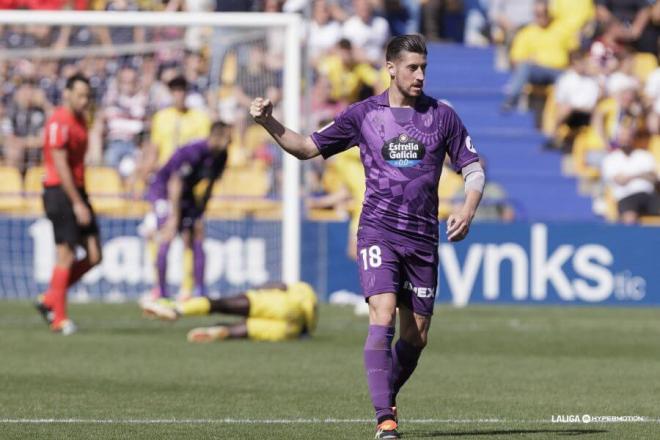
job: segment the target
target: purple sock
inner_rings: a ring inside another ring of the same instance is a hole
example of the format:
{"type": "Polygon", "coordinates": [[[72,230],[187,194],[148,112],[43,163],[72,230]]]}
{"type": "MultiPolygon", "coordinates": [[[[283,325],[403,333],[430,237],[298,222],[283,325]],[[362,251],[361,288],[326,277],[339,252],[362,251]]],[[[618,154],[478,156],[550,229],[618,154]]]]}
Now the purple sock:
{"type": "Polygon", "coordinates": [[[401,388],[409,378],[411,376],[417,365],[422,349],[414,346],[402,339],[399,339],[392,350],[392,361],[393,365],[392,372],[392,380],[393,402],[396,402],[396,398],[401,388]]]}
{"type": "Polygon", "coordinates": [[[195,240],[193,244],[194,277],[195,288],[194,292],[196,296],[205,296],[206,292],[204,280],[205,254],[203,248],[203,240],[195,240]]]}
{"type": "Polygon", "coordinates": [[[158,280],[160,292],[161,297],[168,297],[167,286],[167,260],[170,243],[162,243],[158,249],[157,260],[157,266],[158,280]]]}
{"type": "Polygon", "coordinates": [[[391,346],[394,335],[394,327],[388,326],[370,325],[364,348],[364,359],[368,385],[373,405],[376,412],[376,417],[379,422],[383,419],[393,416],[392,408],[392,385],[391,381],[392,369],[392,351],[391,346]]]}

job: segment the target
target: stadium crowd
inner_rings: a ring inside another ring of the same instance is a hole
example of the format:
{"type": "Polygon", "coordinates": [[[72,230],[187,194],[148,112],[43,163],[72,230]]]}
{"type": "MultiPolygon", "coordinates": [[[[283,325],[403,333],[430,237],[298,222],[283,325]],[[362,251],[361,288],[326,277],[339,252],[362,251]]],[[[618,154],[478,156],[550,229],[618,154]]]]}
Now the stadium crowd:
{"type": "MultiPolygon", "coordinates": [[[[386,89],[390,80],[383,66],[383,48],[391,35],[420,32],[430,41],[459,41],[469,45],[497,45],[496,68],[511,70],[502,112],[536,110],[540,128],[548,135],[547,147],[565,153],[566,172],[581,177],[582,188],[593,193],[596,211],[614,220],[619,212],[626,221],[637,221],[640,215],[658,213],[655,171],[660,163],[660,72],[657,61],[660,26],[660,2],[647,0],[515,0],[121,0],[0,0],[0,8],[15,9],[142,11],[300,12],[308,17],[301,41],[306,43],[308,61],[312,69],[306,126],[308,131],[318,127],[353,102],[386,89]],[[617,162],[630,161],[631,165],[615,173],[605,169],[608,156],[623,154],[617,162]],[[618,149],[628,137],[636,149],[618,149]],[[625,214],[632,208],[638,215],[625,214]]],[[[263,131],[247,119],[247,108],[253,96],[265,96],[280,104],[284,42],[278,34],[232,39],[232,35],[202,28],[49,26],[1,26],[0,31],[0,122],[0,156],[3,166],[19,170],[22,176],[40,165],[44,121],[59,101],[66,78],[78,71],[90,78],[95,98],[95,110],[90,118],[90,148],[86,162],[118,171],[125,191],[139,193],[142,183],[171,151],[192,138],[205,136],[212,120],[221,119],[235,125],[237,132],[230,148],[229,169],[266,175],[267,184],[259,186],[263,197],[277,192],[279,154],[263,131]],[[186,130],[172,131],[181,121],[186,130]]],[[[332,163],[313,162],[306,170],[306,191],[312,196],[340,191],[342,185],[332,163]]],[[[516,217],[503,189],[495,184],[482,215],[487,219],[510,220],[516,217]]],[[[447,167],[440,215],[447,216],[460,194],[460,180],[447,167]]],[[[343,197],[325,207],[352,210],[343,197]]],[[[246,185],[235,185],[239,195],[246,185]]]]}

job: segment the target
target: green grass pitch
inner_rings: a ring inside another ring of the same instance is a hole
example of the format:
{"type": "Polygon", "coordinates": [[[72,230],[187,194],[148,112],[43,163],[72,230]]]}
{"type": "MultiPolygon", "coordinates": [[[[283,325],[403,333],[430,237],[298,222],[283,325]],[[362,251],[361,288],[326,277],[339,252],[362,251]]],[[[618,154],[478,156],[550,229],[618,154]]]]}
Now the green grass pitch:
{"type": "MultiPolygon", "coordinates": [[[[199,346],[184,342],[187,329],[215,321],[208,318],[182,320],[173,324],[143,320],[136,305],[73,305],[70,311],[82,330],[71,337],[52,336],[29,303],[4,301],[0,303],[0,439],[128,439],[365,439],[373,437],[372,413],[362,369],[362,348],[367,322],[346,309],[324,305],[317,335],[312,339],[275,344],[238,341],[199,346]],[[51,422],[26,423],[44,419],[55,419],[51,422]]],[[[458,310],[441,306],[436,309],[429,344],[417,370],[399,398],[401,430],[405,439],[428,438],[496,439],[560,439],[568,437],[591,439],[660,439],[660,309],[479,307],[458,310]],[[551,423],[552,416],[586,414],[594,416],[641,416],[652,419],[642,423],[551,423]]]]}

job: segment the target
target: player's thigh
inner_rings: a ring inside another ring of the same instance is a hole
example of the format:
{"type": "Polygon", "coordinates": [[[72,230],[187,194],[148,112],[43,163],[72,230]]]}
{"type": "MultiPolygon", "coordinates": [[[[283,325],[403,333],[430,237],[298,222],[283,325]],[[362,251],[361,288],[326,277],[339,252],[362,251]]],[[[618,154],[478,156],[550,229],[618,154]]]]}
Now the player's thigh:
{"type": "Polygon", "coordinates": [[[414,312],[405,306],[401,305],[399,309],[400,338],[414,346],[419,347],[424,347],[428,340],[428,334],[432,317],[429,315],[420,315],[414,312]]]}
{"type": "Polygon", "coordinates": [[[59,187],[46,187],[42,196],[44,208],[47,218],[52,222],[55,242],[58,245],[65,244],[72,248],[79,244],[81,239],[80,228],[74,213],[72,204],[64,191],[59,187]]]}
{"type": "Polygon", "coordinates": [[[254,340],[275,342],[298,338],[302,331],[302,325],[296,321],[271,319],[253,318],[248,318],[246,322],[248,337],[254,340]]]}
{"type": "Polygon", "coordinates": [[[403,261],[402,281],[401,288],[398,293],[398,304],[417,314],[423,316],[431,316],[433,312],[438,280],[438,254],[436,248],[424,250],[416,249],[410,249],[406,251],[403,261]]]}
{"type": "Polygon", "coordinates": [[[365,298],[384,293],[396,293],[399,288],[401,277],[401,266],[400,257],[394,247],[386,241],[371,239],[358,238],[357,247],[357,261],[361,286],[364,294],[365,298]]]}

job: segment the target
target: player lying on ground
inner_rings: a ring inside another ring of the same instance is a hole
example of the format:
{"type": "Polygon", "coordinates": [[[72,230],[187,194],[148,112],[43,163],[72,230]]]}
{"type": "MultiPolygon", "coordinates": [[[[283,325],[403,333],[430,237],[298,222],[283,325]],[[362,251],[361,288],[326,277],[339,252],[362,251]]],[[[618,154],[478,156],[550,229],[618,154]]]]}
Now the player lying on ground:
{"type": "Polygon", "coordinates": [[[200,316],[214,313],[245,317],[246,319],[236,323],[196,328],[188,332],[188,341],[193,342],[209,342],[229,339],[246,338],[263,341],[279,341],[297,338],[304,335],[310,335],[315,331],[318,315],[316,294],[310,284],[299,282],[290,285],[282,284],[273,284],[257,289],[250,290],[231,297],[214,300],[204,297],[194,298],[178,303],[160,300],[148,300],[140,303],[145,315],[171,321],[183,316],[200,316]]]}
{"type": "Polygon", "coordinates": [[[425,42],[416,34],[392,38],[386,49],[386,65],[391,78],[390,88],[383,93],[352,105],[330,124],[308,137],[289,130],[273,117],[271,102],[256,97],[249,112],[257,122],[264,126],[282,148],[299,159],[309,159],[321,155],[326,158],[358,145],[366,176],[366,191],[358,231],[358,262],[363,292],[369,304],[369,329],[364,348],[364,359],[368,385],[377,420],[376,438],[399,438],[396,405],[397,394],[416,368],[422,350],[426,346],[438,279],[438,185],[444,159],[448,153],[455,170],[464,175],[466,196],[462,209],[448,218],[447,237],[452,242],[465,238],[481,198],[485,177],[469,135],[457,114],[447,105],[422,93],[428,57],[425,42]],[[399,309],[400,337],[393,349],[397,305],[399,309]]]}
{"type": "Polygon", "coordinates": [[[56,249],[56,259],[48,291],[39,297],[36,307],[49,324],[52,331],[67,335],[75,332],[76,327],[67,315],[67,290],[87,272],[101,261],[101,249],[98,226],[95,215],[85,190],[85,171],[84,160],[88,145],[87,112],[91,97],[91,89],[88,79],[81,75],[73,75],[66,81],[62,106],[56,109],[45,125],[44,136],[44,166],[45,170],[43,199],[44,209],[48,218],[52,222],[56,249]],[[85,258],[76,260],[76,249],[79,245],[85,249],[85,258]]]}
{"type": "Polygon", "coordinates": [[[158,278],[158,289],[155,296],[166,298],[170,296],[167,287],[167,259],[170,243],[179,232],[186,248],[192,248],[194,265],[194,296],[205,295],[204,277],[205,255],[203,249],[204,226],[202,217],[211,193],[215,181],[222,175],[227,159],[227,149],[231,139],[232,127],[222,122],[215,122],[212,126],[208,139],[193,142],[178,149],[156,174],[149,188],[148,197],[152,204],[158,230],[157,239],[159,245],[156,261],[156,267],[158,278]]]}

